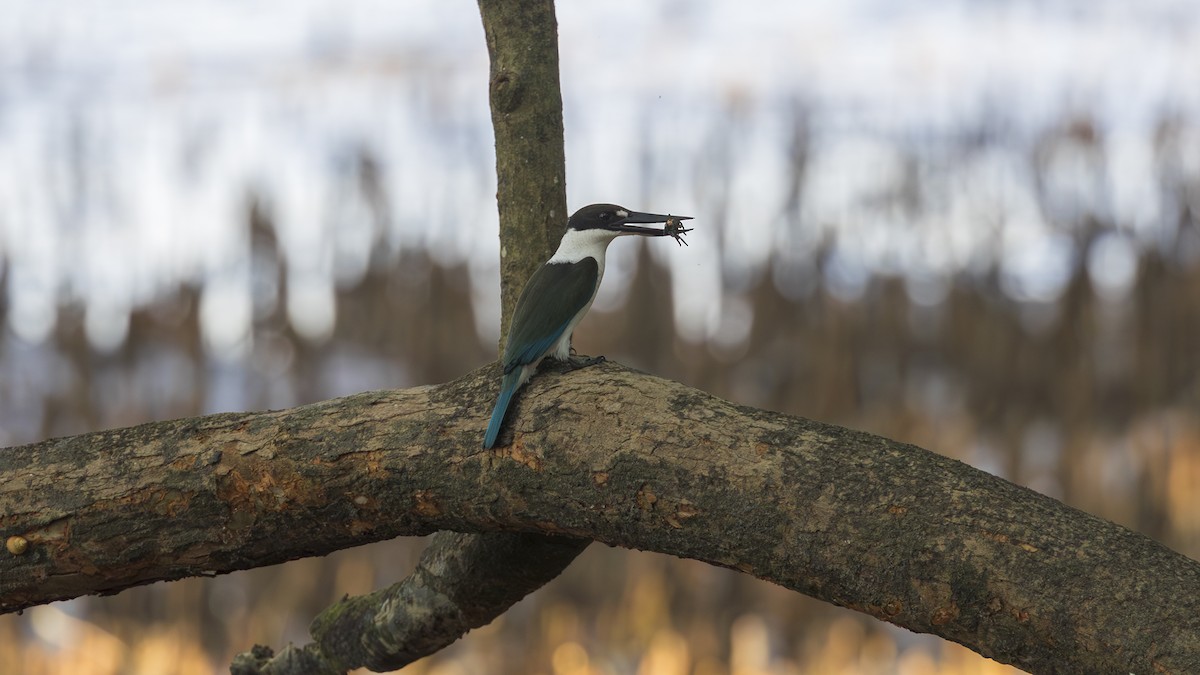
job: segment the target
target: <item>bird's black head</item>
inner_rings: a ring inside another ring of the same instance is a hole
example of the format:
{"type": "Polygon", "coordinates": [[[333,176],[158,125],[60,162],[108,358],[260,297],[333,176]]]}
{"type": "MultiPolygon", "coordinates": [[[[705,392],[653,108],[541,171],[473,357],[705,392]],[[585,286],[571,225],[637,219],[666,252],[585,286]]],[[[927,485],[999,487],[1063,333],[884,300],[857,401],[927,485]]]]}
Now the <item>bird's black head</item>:
{"type": "Polygon", "coordinates": [[[589,230],[607,230],[619,233],[637,234],[648,236],[662,236],[669,233],[664,229],[640,227],[635,223],[666,223],[669,217],[680,221],[692,218],[684,216],[670,216],[632,211],[617,204],[591,204],[578,210],[569,219],[567,228],[578,231],[589,230]]]}

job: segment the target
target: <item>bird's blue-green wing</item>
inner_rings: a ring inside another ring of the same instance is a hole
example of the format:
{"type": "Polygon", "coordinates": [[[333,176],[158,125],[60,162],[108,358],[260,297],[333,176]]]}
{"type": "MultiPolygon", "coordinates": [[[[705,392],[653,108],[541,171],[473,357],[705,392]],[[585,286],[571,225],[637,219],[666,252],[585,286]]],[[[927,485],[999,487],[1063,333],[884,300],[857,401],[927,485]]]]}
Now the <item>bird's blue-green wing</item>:
{"type": "Polygon", "coordinates": [[[589,303],[597,288],[599,273],[598,263],[594,258],[584,257],[579,262],[545,264],[534,273],[526,284],[517,302],[503,359],[504,369],[507,373],[518,367],[536,362],[557,342],[574,316],[589,303]]]}

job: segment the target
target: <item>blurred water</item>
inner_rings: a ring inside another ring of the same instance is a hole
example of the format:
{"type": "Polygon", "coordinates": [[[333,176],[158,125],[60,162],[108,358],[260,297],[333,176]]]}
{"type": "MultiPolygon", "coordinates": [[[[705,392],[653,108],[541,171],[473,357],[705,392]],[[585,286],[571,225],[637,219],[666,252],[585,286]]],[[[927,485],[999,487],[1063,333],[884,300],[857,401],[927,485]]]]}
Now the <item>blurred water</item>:
{"type": "MultiPolygon", "coordinates": [[[[1064,233],[1089,209],[1103,209],[1138,242],[1154,241],[1167,218],[1154,187],[1154,131],[1166,115],[1194,118],[1200,99],[1200,12],[1187,0],[1138,3],[844,2],[697,3],[665,2],[566,3],[559,9],[571,205],[608,200],[697,215],[700,228],[686,257],[658,251],[690,289],[674,296],[679,329],[692,341],[714,336],[728,307],[717,301],[722,275],[754,274],[772,254],[802,259],[832,232],[835,287],[853,298],[870,272],[900,272],[928,282],[1000,255],[1007,288],[1015,297],[1041,301],[1056,298],[1072,258],[1064,233]],[[1047,186],[1034,185],[1026,156],[1039,134],[1073,115],[1098,128],[1111,159],[1106,176],[1087,176],[1086,148],[1053,153],[1047,186]],[[1035,192],[1049,189],[1054,213],[1039,210],[1035,192]],[[914,194],[897,194],[909,173],[920,179],[914,194]],[[808,165],[795,166],[800,143],[808,165]]],[[[203,280],[207,344],[218,354],[245,354],[254,285],[242,223],[251,198],[269,211],[303,300],[289,304],[289,314],[301,331],[317,338],[331,331],[333,284],[355,279],[365,267],[377,226],[395,247],[427,247],[440,262],[469,261],[475,298],[495,297],[497,248],[492,147],[486,100],[486,54],[474,3],[347,1],[224,3],[59,2],[8,0],[0,26],[0,251],[7,263],[10,327],[27,341],[41,342],[53,327],[55,305],[64,295],[86,305],[88,337],[108,350],[122,342],[130,309],[183,280],[203,280]],[[353,183],[364,155],[376,166],[385,203],[368,204],[353,183]]],[[[631,252],[618,246],[599,306],[613,306],[625,292],[631,252]]],[[[498,324],[494,303],[476,302],[479,337],[489,343],[498,324]]],[[[1101,283],[1119,293],[1122,275],[1097,264],[1101,283]]],[[[1182,157],[1194,165],[1200,149],[1193,134],[1182,157]]],[[[1120,259],[1124,238],[1104,249],[1120,259]]]]}

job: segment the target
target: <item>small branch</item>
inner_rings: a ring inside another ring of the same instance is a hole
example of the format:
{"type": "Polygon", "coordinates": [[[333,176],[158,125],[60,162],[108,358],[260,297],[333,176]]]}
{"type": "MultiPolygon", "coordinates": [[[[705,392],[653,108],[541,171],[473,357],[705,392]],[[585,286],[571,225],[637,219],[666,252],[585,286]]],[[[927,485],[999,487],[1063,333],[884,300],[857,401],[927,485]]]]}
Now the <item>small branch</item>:
{"type": "Polygon", "coordinates": [[[560,573],[591,541],[529,534],[490,533],[478,535],[443,532],[435,535],[413,574],[392,587],[363,596],[347,598],[324,611],[310,627],[316,642],[297,650],[305,656],[297,659],[295,647],[274,658],[260,658],[271,651],[261,647],[238,657],[238,662],[246,664],[238,675],[311,675],[315,670],[339,674],[361,666],[377,672],[393,671],[448,646],[470,629],[484,625],[560,573]]]}
{"type": "Polygon", "coordinates": [[[701,560],[745,572],[916,631],[936,634],[1032,672],[1200,673],[1200,565],[1140,535],[944,457],[876,436],[729,403],[687,387],[608,363],[572,372],[550,367],[529,383],[512,416],[513,445],[482,452],[478,443],[498,379],[495,365],[440,386],[364,394],[284,411],[194,418],[49,441],[0,451],[0,537],[21,536],[30,543],[21,556],[0,551],[0,611],[203,572],[227,572],[403,535],[438,530],[520,532],[563,535],[701,560]]]}

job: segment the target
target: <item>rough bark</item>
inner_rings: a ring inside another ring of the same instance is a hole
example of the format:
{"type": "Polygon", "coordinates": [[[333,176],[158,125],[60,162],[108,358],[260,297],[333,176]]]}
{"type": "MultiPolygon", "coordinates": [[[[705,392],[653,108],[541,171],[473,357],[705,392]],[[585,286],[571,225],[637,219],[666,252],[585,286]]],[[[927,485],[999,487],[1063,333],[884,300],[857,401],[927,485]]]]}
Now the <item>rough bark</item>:
{"type": "Polygon", "coordinates": [[[964,465],[912,446],[833,426],[732,404],[672,382],[607,363],[575,372],[545,372],[532,380],[513,417],[513,445],[486,452],[478,448],[497,373],[492,366],[445,385],[363,394],[280,412],[222,415],[152,424],[11,448],[0,454],[0,535],[22,537],[30,543],[23,555],[0,555],[0,611],[89,593],[110,592],[135,584],[262,565],[391,537],[437,530],[519,532],[572,536],[701,560],[742,571],[919,632],[933,633],[1032,672],[1200,673],[1200,564],[1130,531],[964,465]]]}

